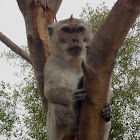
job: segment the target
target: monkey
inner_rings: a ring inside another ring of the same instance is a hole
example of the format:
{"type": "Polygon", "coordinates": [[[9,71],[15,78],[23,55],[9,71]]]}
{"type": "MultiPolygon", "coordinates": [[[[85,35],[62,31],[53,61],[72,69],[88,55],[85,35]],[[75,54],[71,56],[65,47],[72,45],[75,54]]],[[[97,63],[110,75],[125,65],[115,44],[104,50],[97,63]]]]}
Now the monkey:
{"type": "MultiPolygon", "coordinates": [[[[78,123],[79,111],[79,104],[84,100],[87,95],[86,89],[82,87],[83,78],[81,78],[83,75],[81,64],[84,61],[86,61],[87,51],[87,45],[88,47],[92,38],[91,25],[86,21],[75,18],[74,19],[72,15],[70,18],[60,21],[51,26],[48,27],[49,35],[50,35],[51,49],[52,55],[48,59],[45,65],[44,72],[44,94],[48,101],[47,124],[47,140],[78,140],[78,133],[79,127],[78,123]]],[[[108,135],[110,128],[110,121],[111,116],[110,105],[107,105],[102,111],[101,113],[105,120],[109,122],[106,123],[106,132],[104,140],[107,140],[108,135]]],[[[108,92],[108,103],[111,99],[111,94],[112,93],[108,92]]]]}

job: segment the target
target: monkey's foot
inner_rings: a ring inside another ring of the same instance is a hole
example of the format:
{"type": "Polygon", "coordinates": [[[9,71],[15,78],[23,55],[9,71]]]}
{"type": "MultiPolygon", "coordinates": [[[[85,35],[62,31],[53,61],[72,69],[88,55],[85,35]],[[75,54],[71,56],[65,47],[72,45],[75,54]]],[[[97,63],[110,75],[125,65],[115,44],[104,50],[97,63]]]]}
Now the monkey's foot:
{"type": "Polygon", "coordinates": [[[104,109],[102,109],[101,113],[106,122],[110,121],[110,120],[112,117],[112,110],[111,103],[107,103],[104,109]]]}

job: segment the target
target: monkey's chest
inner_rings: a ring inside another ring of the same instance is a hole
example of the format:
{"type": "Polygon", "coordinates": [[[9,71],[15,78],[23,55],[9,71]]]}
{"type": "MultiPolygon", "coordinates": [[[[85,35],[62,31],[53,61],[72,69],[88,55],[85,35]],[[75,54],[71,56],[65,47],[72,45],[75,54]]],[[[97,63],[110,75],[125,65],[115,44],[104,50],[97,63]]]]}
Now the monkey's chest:
{"type": "Polygon", "coordinates": [[[66,86],[72,89],[77,89],[79,81],[79,80],[82,76],[83,75],[82,72],[77,73],[79,72],[72,72],[74,73],[67,71],[69,72],[66,72],[65,78],[67,82],[66,81],[66,86]]]}

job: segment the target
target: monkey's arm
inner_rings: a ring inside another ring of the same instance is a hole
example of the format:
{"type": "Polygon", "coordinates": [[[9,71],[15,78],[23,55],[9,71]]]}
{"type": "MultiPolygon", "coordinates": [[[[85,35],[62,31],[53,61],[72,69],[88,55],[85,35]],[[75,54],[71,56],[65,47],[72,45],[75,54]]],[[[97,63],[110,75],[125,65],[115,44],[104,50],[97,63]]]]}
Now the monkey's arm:
{"type": "Polygon", "coordinates": [[[76,90],[76,91],[72,89],[67,88],[67,87],[54,84],[46,83],[45,84],[45,88],[44,92],[46,97],[48,100],[49,101],[55,103],[67,105],[69,105],[77,101],[85,99],[85,97],[87,94],[85,90],[85,89],[76,90]]]}
{"type": "Polygon", "coordinates": [[[55,103],[63,104],[67,105],[71,103],[72,101],[72,93],[75,91],[66,87],[54,84],[52,84],[46,83],[45,86],[44,92],[46,97],[48,100],[49,101],[55,103]]]}

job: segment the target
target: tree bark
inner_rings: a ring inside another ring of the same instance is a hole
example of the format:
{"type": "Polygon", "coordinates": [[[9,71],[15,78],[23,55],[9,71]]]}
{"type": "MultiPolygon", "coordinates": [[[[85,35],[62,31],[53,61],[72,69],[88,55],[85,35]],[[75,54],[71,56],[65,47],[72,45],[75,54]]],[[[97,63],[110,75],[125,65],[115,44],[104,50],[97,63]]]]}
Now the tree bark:
{"type": "Polygon", "coordinates": [[[104,22],[98,30],[95,35],[88,50],[88,54],[87,61],[85,65],[83,65],[84,73],[84,86],[87,90],[88,96],[84,102],[83,101],[80,117],[80,140],[103,140],[104,132],[105,122],[101,115],[101,111],[104,107],[107,101],[107,93],[109,86],[111,74],[115,63],[115,59],[118,51],[130,28],[135,21],[140,12],[140,0],[118,0],[118,1],[114,6],[108,16],[104,22]]]}
{"type": "Polygon", "coordinates": [[[6,45],[13,51],[24,59],[32,65],[32,64],[29,54],[18,46],[8,38],[0,32],[0,40],[6,45]]]}
{"type": "Polygon", "coordinates": [[[47,100],[44,94],[44,66],[47,59],[50,55],[51,54],[50,49],[50,44],[48,32],[46,28],[47,28],[47,25],[52,24],[55,18],[55,15],[58,10],[62,0],[57,0],[59,1],[52,0],[52,3],[50,3],[50,0],[17,0],[17,2],[25,20],[26,29],[28,45],[30,54],[30,56],[35,73],[35,77],[36,76],[39,93],[41,97],[43,106],[46,114],[47,114],[47,100]]]}

